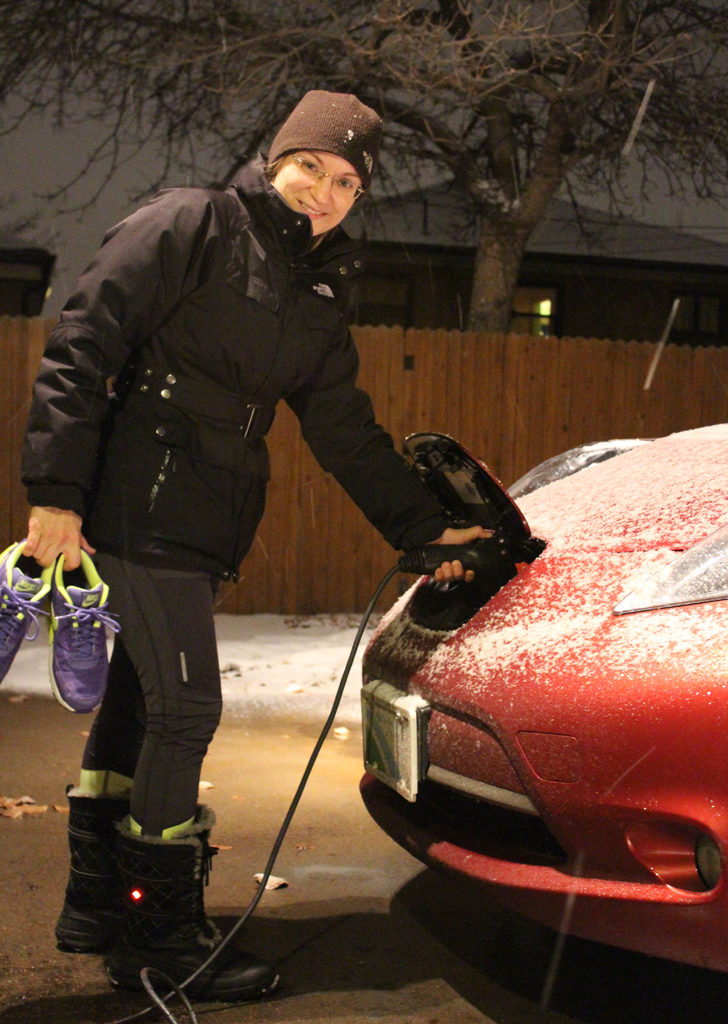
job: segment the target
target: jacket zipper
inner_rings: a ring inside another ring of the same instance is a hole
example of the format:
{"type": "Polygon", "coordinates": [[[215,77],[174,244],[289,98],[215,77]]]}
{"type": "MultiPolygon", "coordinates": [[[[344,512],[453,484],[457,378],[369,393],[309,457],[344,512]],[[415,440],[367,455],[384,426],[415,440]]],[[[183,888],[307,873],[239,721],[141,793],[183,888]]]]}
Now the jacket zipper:
{"type": "MultiPolygon", "coordinates": [[[[296,271],[295,265],[289,261],[286,275],[285,284],[278,310],[284,314],[278,318],[278,327],[275,353],[266,371],[250,394],[248,408],[254,407],[256,398],[274,372],[280,352],[284,325],[285,312],[288,306],[288,301],[291,288],[291,279],[296,271]]],[[[239,578],[239,565],[237,561],[237,549],[234,549],[230,560],[232,564],[225,577],[236,583],[239,578]]],[[[239,516],[237,529],[239,533],[239,516]]]]}
{"type": "Polygon", "coordinates": [[[165,482],[168,470],[173,471],[174,467],[172,463],[173,455],[171,449],[167,449],[162,460],[156,480],[150,491],[146,512],[149,513],[153,510],[161,485],[165,482]]]}

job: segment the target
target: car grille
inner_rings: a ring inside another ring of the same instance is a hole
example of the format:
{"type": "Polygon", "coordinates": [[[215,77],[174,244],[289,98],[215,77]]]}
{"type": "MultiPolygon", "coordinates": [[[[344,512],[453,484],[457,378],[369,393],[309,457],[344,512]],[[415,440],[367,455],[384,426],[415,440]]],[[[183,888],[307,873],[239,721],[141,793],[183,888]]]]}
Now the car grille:
{"type": "Polygon", "coordinates": [[[425,814],[436,813],[440,823],[458,830],[458,844],[469,846],[473,851],[520,863],[563,864],[567,856],[545,825],[498,738],[483,722],[449,708],[433,706],[429,717],[427,738],[428,750],[427,775],[418,792],[418,801],[427,804],[425,814]]]}
{"type": "Polygon", "coordinates": [[[509,808],[528,815],[538,816],[538,810],[527,795],[477,781],[430,764],[426,778],[454,790],[477,799],[499,806],[509,808]]]}
{"type": "Polygon", "coordinates": [[[465,795],[428,778],[420,786],[416,808],[418,817],[431,823],[436,820],[444,839],[474,853],[516,863],[546,866],[559,866],[567,863],[567,855],[547,828],[541,818],[465,795]]]}

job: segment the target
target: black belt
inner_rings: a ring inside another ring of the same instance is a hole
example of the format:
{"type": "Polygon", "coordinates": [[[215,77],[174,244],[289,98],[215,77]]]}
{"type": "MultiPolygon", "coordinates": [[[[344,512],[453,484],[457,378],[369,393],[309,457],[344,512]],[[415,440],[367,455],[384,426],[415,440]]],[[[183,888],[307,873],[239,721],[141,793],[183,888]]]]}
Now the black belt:
{"type": "Polygon", "coordinates": [[[242,400],[238,394],[200,380],[179,377],[172,373],[164,375],[148,367],[140,372],[138,390],[160,398],[194,417],[202,417],[239,430],[245,438],[263,437],[268,431],[273,421],[275,409],[261,404],[242,400]]]}

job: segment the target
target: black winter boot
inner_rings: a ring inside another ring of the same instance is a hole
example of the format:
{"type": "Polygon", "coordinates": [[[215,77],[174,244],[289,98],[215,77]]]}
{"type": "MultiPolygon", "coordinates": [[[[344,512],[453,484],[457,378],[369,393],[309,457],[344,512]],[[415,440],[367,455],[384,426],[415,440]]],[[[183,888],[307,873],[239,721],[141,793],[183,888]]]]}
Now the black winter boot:
{"type": "MultiPolygon", "coordinates": [[[[120,825],[119,862],[125,885],[125,917],[121,937],[108,955],[107,970],[112,983],[123,988],[138,990],[143,988],[140,973],[145,966],[159,971],[179,985],[207,960],[222,940],[221,932],[205,915],[203,889],[208,879],[210,862],[216,850],[209,845],[208,838],[215,814],[202,805],[188,833],[173,840],[130,833],[128,820],[120,825]]],[[[217,1001],[232,1001],[259,998],[274,990],[279,977],[270,965],[251,955],[236,950],[230,945],[185,991],[190,995],[217,1001]]]]}
{"type": "Polygon", "coordinates": [[[124,907],[123,890],[117,862],[118,824],[129,812],[129,799],[74,795],[70,786],[68,791],[69,807],[68,838],[70,853],[70,872],[63,907],[57,923],[55,933],[59,948],[71,952],[98,952],[109,948],[118,936],[124,907]]]}

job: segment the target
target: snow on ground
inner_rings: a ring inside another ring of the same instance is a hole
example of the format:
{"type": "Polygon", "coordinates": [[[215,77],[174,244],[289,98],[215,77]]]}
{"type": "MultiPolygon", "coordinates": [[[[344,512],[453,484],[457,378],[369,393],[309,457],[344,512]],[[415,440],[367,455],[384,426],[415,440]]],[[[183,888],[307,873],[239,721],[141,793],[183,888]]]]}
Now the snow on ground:
{"type": "MultiPolygon", "coordinates": [[[[359,625],[359,616],[346,614],[291,617],[267,614],[237,616],[222,614],[215,616],[225,711],[240,716],[249,713],[291,715],[300,718],[324,720],[329,711],[359,625]]],[[[45,631],[42,627],[38,637],[34,642],[24,641],[1,685],[4,693],[52,696],[48,673],[48,648],[45,631]]],[[[361,657],[375,625],[370,620],[351,669],[336,721],[355,723],[360,720],[361,657]]]]}

